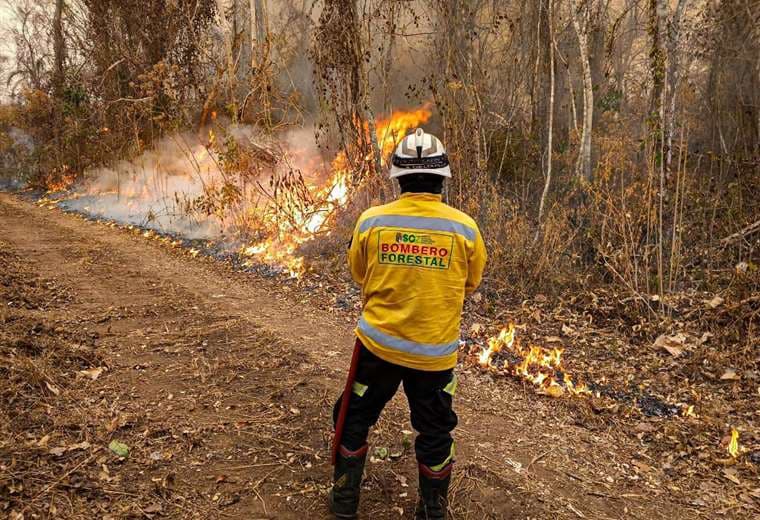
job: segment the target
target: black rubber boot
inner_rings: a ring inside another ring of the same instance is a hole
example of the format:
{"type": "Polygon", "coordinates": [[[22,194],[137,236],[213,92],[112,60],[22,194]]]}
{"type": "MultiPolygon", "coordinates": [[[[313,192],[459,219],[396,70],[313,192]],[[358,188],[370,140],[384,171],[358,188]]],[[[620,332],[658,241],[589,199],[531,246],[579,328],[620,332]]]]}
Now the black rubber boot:
{"type": "Polygon", "coordinates": [[[341,445],[338,451],[334,472],[334,483],[328,499],[331,512],[339,519],[356,519],[359,503],[361,482],[368,448],[366,444],[361,448],[353,452],[341,445]]]}
{"type": "Polygon", "coordinates": [[[448,491],[453,464],[451,463],[439,471],[435,472],[428,467],[422,464],[419,465],[419,498],[414,520],[446,520],[447,516],[448,498],[448,491]]]}

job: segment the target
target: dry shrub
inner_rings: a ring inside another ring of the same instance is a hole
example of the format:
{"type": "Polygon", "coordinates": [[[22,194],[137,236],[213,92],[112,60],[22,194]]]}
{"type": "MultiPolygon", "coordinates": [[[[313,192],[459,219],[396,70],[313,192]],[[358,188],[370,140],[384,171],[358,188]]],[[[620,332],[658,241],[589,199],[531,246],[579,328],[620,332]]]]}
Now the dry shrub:
{"type": "MultiPolygon", "coordinates": [[[[24,136],[23,142],[24,154],[16,156],[21,160],[16,166],[33,187],[56,189],[68,187],[83,170],[102,161],[103,153],[109,150],[109,132],[100,127],[92,116],[93,108],[88,101],[87,95],[79,87],[71,86],[65,90],[60,100],[43,91],[30,89],[23,92],[21,102],[13,107],[14,113],[11,121],[6,123],[24,136]]],[[[10,150],[2,150],[2,156],[6,161],[10,150]]]]}
{"type": "Polygon", "coordinates": [[[589,226],[588,237],[596,257],[608,278],[625,287],[627,291],[636,294],[656,292],[656,281],[649,277],[655,265],[657,208],[654,204],[656,193],[656,180],[645,172],[641,172],[635,156],[636,144],[632,139],[621,136],[611,136],[601,141],[600,147],[602,151],[596,175],[596,182],[588,188],[586,215],[589,226]]]}
{"type": "Polygon", "coordinates": [[[569,213],[560,206],[555,206],[548,212],[542,232],[537,236],[535,224],[517,207],[509,203],[506,199],[494,198],[486,220],[480,224],[488,247],[489,263],[486,278],[486,288],[507,297],[524,297],[538,293],[556,295],[579,286],[582,282],[583,272],[578,269],[577,255],[573,251],[576,234],[569,217],[569,213]]]}
{"type": "Polygon", "coordinates": [[[672,170],[664,175],[660,187],[659,157],[645,159],[636,139],[611,131],[609,136],[599,139],[600,156],[594,184],[588,187],[585,210],[587,226],[587,236],[594,253],[594,260],[602,267],[603,281],[613,281],[634,296],[658,294],[662,296],[686,290],[721,291],[735,284],[731,274],[739,262],[757,263],[760,242],[752,237],[739,237],[730,243],[722,240],[760,217],[760,207],[755,200],[760,178],[752,169],[725,158],[691,153],[684,143],[675,149],[672,170]],[[661,254],[662,267],[657,266],[661,254]]]}

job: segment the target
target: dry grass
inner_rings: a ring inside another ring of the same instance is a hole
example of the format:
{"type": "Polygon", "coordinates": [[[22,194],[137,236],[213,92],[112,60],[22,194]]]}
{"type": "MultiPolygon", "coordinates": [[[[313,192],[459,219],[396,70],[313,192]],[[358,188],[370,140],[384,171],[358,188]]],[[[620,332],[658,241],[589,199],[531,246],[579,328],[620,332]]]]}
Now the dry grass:
{"type": "Polygon", "coordinates": [[[95,336],[88,334],[77,336],[69,333],[66,325],[49,323],[45,318],[45,312],[71,300],[68,290],[52,281],[38,278],[23,261],[8,252],[7,244],[0,244],[0,300],[3,304],[0,311],[0,379],[4,382],[0,388],[0,511],[19,513],[28,511],[45,512],[55,517],[56,509],[49,497],[59,492],[60,481],[57,475],[71,475],[89,459],[83,443],[92,437],[85,411],[80,402],[81,394],[66,391],[84,384],[82,371],[101,366],[103,361],[95,349],[95,336]]]}

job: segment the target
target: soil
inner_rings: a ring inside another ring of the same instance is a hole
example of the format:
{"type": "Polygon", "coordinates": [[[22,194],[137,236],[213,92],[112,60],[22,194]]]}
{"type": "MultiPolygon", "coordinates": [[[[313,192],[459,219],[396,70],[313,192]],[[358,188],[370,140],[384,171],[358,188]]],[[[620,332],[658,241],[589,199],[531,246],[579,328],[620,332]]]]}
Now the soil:
{"type": "MultiPolygon", "coordinates": [[[[267,276],[238,272],[223,263],[141,237],[139,232],[94,223],[0,192],[0,512],[12,518],[329,518],[325,500],[330,483],[331,406],[342,386],[353,343],[352,330],[357,311],[314,304],[314,297],[267,276]],[[114,440],[126,445],[130,453],[122,458],[108,447],[114,440]]],[[[613,421],[595,418],[593,406],[542,396],[519,382],[461,368],[455,406],[461,422],[456,431],[458,454],[450,505],[451,519],[520,518],[595,519],[758,518],[757,499],[748,485],[743,502],[725,498],[734,483],[717,475],[701,495],[672,482],[665,469],[641,448],[641,437],[613,421]]],[[[416,470],[405,398],[399,393],[370,435],[371,448],[386,448],[391,457],[374,456],[367,466],[361,505],[362,519],[410,518],[416,498],[416,470]]]]}

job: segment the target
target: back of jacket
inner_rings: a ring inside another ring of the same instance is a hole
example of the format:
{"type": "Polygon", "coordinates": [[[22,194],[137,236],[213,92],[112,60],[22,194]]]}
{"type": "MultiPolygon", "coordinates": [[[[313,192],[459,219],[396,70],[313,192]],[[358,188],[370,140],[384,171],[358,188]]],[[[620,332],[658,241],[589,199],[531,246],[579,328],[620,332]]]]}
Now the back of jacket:
{"type": "Polygon", "coordinates": [[[475,290],[480,283],[486,260],[486,252],[482,237],[475,221],[465,214],[443,203],[439,194],[406,193],[394,202],[368,209],[360,217],[355,228],[349,252],[349,263],[353,279],[363,288],[363,310],[356,331],[363,344],[377,356],[390,362],[411,368],[429,371],[446,370],[456,365],[462,307],[465,296],[475,290]]]}

